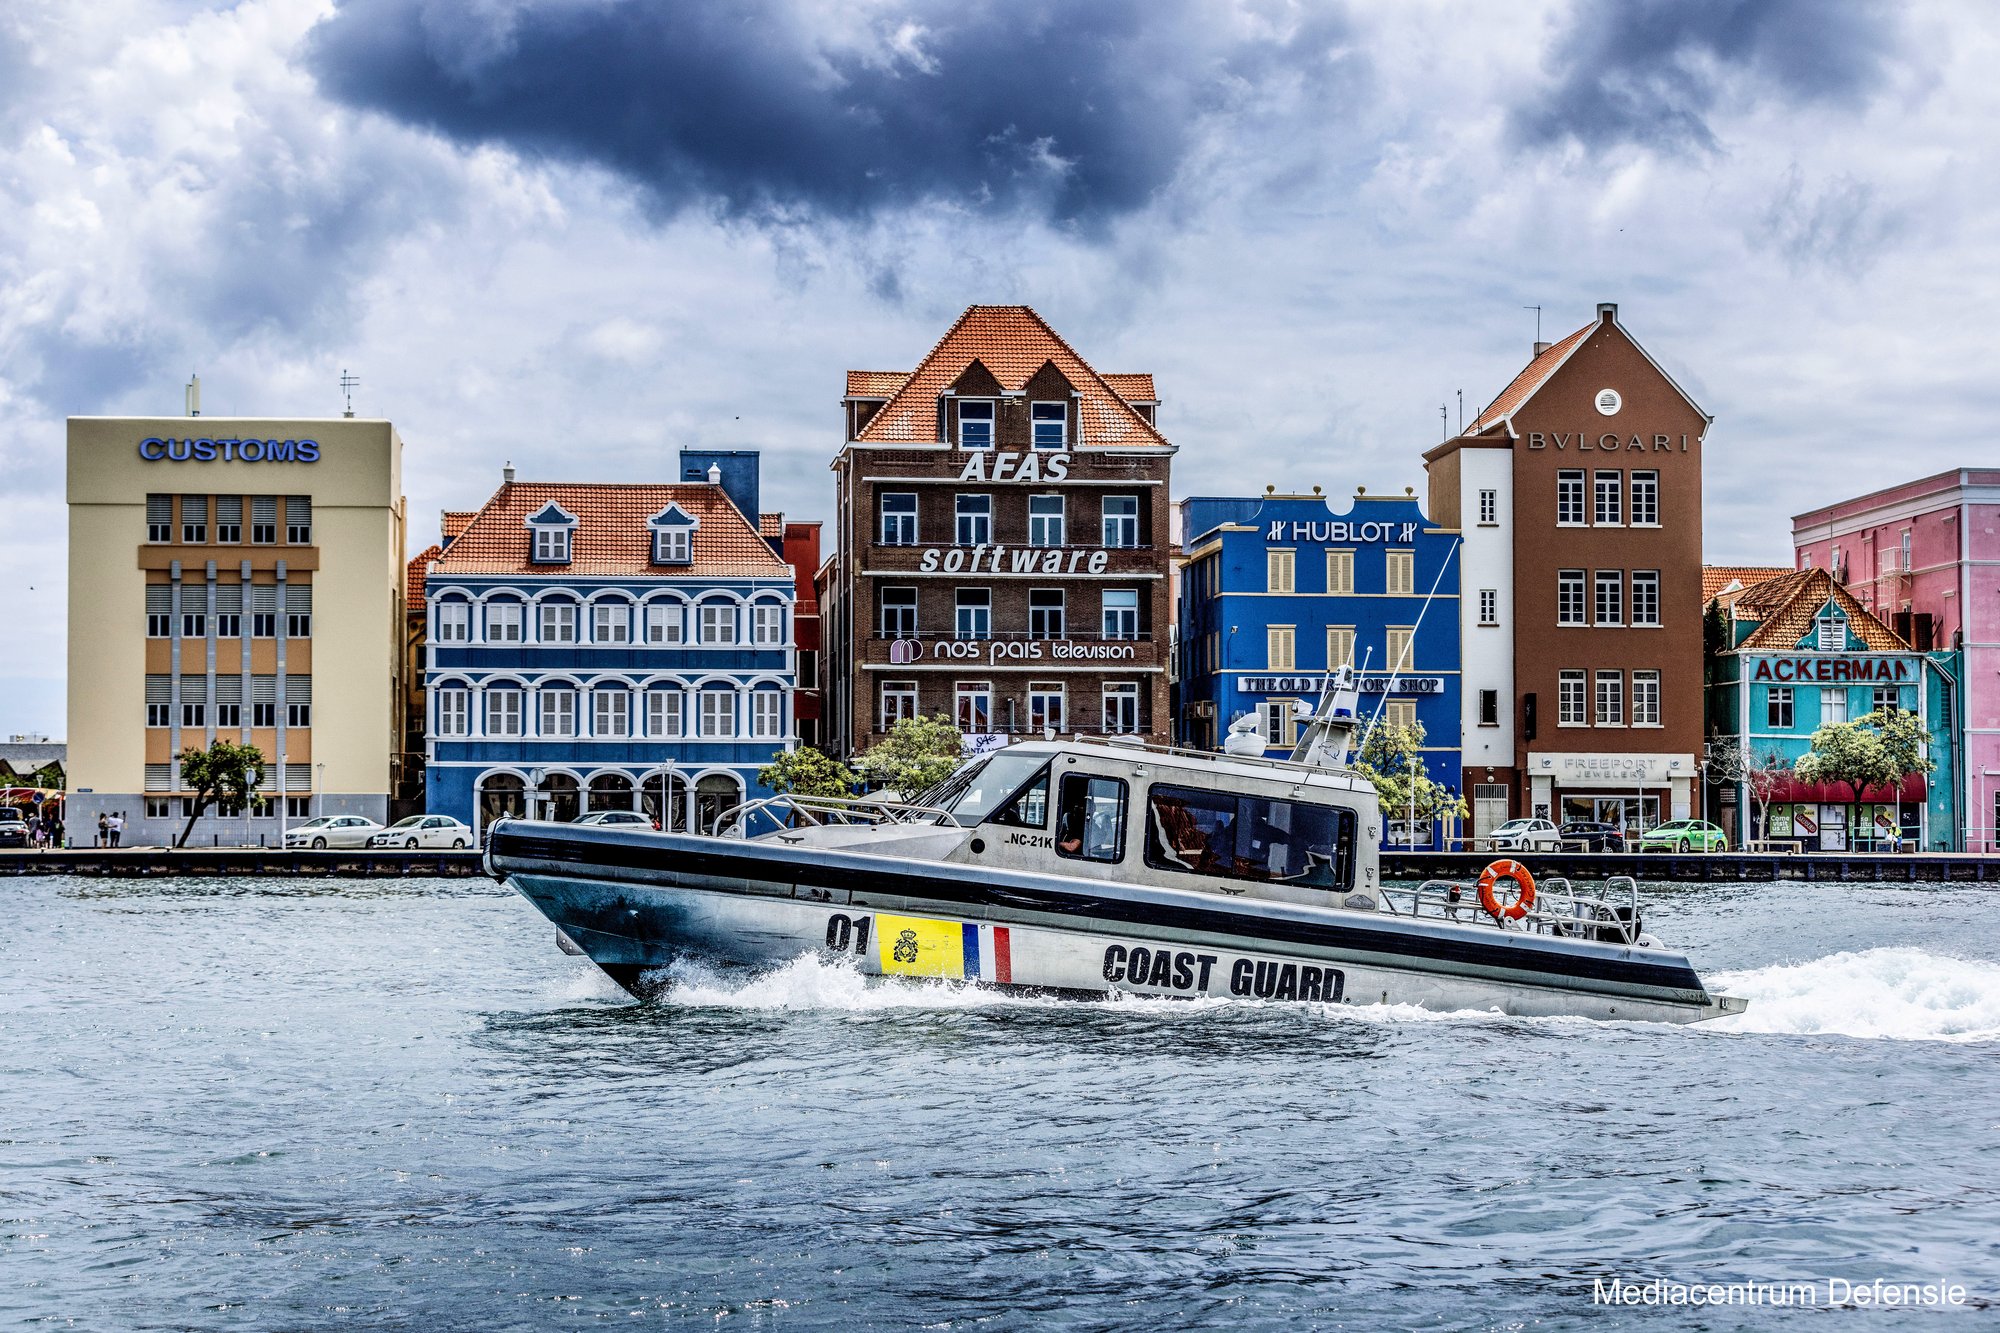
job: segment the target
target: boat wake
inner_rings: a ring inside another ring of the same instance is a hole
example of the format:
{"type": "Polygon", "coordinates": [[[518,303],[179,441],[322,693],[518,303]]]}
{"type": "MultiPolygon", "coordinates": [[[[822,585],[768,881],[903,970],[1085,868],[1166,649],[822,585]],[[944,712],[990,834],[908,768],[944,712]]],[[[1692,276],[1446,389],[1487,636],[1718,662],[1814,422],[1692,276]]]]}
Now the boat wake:
{"type": "Polygon", "coordinates": [[[1740,996],[1752,1002],[1745,1013],[1700,1024],[1703,1032],[1842,1035],[1863,1038],[1965,1042],[2000,1040],[2000,963],[1955,958],[1912,947],[1884,947],[1709,977],[1710,992],[1740,996]]]}

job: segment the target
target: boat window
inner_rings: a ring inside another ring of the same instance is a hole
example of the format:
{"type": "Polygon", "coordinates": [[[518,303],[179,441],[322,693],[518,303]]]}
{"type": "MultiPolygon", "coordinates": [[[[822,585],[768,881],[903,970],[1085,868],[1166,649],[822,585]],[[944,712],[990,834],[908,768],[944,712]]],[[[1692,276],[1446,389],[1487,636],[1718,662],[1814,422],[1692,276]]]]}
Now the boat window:
{"type": "Polygon", "coordinates": [[[1127,788],[1123,780],[1073,773],[1063,775],[1060,787],[1056,849],[1060,856],[1114,863],[1122,859],[1127,788]]]}
{"type": "Polygon", "coordinates": [[[946,800],[934,802],[951,811],[960,824],[968,826],[984,821],[998,808],[1021,791],[1047,762],[1047,754],[1009,754],[1000,751],[966,774],[969,779],[961,791],[954,793],[946,800]]]}
{"type": "Polygon", "coordinates": [[[1034,777],[992,816],[990,822],[1006,825],[1043,829],[1047,827],[1048,817],[1049,765],[1044,764],[1034,777]]]}
{"type": "Polygon", "coordinates": [[[1154,868],[1221,878],[1284,883],[1336,890],[1352,885],[1355,814],[1349,809],[1306,802],[1245,796],[1156,784],[1149,795],[1146,863],[1154,868]]]}

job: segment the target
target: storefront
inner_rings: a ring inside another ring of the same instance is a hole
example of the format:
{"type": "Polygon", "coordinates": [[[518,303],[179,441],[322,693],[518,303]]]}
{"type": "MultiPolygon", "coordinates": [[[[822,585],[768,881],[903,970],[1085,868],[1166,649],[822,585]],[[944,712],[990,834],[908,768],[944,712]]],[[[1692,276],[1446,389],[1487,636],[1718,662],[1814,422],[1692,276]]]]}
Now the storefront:
{"type": "Polygon", "coordinates": [[[1558,822],[1585,821],[1610,823],[1633,838],[1663,821],[1692,818],[1697,768],[1694,754],[1652,753],[1548,753],[1529,751],[1530,816],[1558,822]]]}

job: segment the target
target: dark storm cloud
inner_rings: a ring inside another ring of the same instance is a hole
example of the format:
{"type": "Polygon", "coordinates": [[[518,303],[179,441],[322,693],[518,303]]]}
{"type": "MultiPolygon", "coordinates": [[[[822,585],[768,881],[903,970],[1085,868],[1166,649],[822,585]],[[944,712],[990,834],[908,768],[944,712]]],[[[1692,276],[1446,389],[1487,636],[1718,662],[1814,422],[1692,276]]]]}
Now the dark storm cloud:
{"type": "Polygon", "coordinates": [[[1198,119],[1245,89],[1242,71],[1269,59],[1290,59],[1308,78],[1343,79],[1359,58],[1338,53],[1342,24],[1333,10],[1277,36],[1219,47],[1225,15],[1193,0],[1015,0],[1011,3],[928,3],[870,16],[872,38],[812,31],[807,7],[771,0],[723,4],[598,0],[529,4],[477,22],[448,0],[351,0],[311,34],[307,62],[328,95],[469,144],[496,143],[545,159],[601,165],[640,185],[667,211],[698,204],[738,216],[871,216],[920,202],[947,201],[986,213],[1024,210],[1065,222],[1093,225],[1143,206],[1185,160],[1198,119]]]}
{"type": "Polygon", "coordinates": [[[1716,146],[1708,118],[1733,77],[1747,79],[1753,97],[1774,97],[1793,104],[1859,105],[1880,86],[1900,45],[1900,19],[1893,9],[1862,0],[1581,0],[1544,64],[1554,81],[1512,112],[1509,124],[1517,141],[1540,146],[1572,139],[1593,150],[1628,142],[1669,151],[1706,150],[1716,146]]]}

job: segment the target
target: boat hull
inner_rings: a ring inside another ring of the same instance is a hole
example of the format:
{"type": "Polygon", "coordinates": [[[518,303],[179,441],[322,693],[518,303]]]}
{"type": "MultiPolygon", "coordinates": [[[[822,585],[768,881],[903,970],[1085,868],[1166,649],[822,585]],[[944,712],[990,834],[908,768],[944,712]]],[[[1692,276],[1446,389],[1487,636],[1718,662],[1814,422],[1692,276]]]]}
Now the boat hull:
{"type": "Polygon", "coordinates": [[[813,952],[850,962],[865,974],[945,979],[1067,993],[1215,997],[1350,1004],[1408,1004],[1441,1011],[1498,1010],[1507,1014],[1686,1023],[1720,1015],[1741,1003],[1708,996],[1685,958],[1661,950],[1504,934],[1494,929],[1327,908],[1313,908],[932,862],[903,862],[756,842],[653,834],[575,833],[509,823],[495,833],[488,861],[586,955],[629,991],[644,993],[646,973],[688,957],[753,966],[774,965],[813,952]]]}

